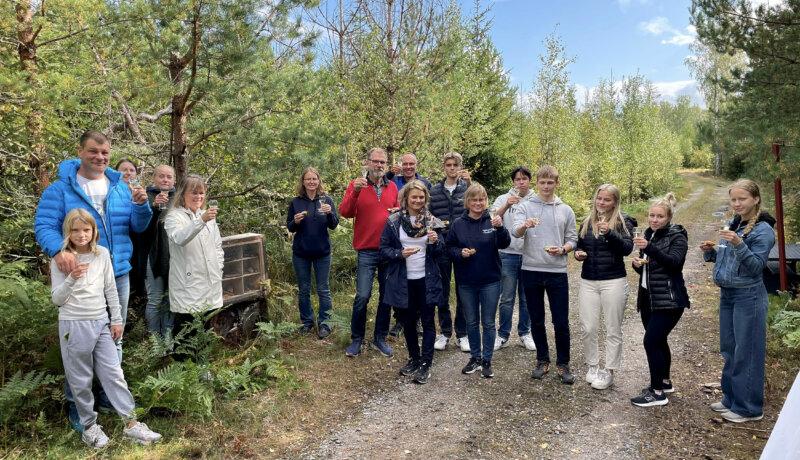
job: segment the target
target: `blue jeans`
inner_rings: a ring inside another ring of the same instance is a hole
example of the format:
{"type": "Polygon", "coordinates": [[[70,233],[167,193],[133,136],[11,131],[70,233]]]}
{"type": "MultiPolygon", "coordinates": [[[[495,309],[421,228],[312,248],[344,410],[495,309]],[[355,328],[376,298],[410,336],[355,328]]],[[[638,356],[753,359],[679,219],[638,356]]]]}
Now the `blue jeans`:
{"type": "Polygon", "coordinates": [[[499,305],[499,322],[498,335],[502,338],[507,340],[509,338],[512,326],[512,322],[515,299],[518,292],[519,303],[518,334],[522,336],[530,333],[530,319],[522,281],[520,276],[521,272],[522,255],[518,254],[511,254],[500,252],[499,254],[502,266],[502,292],[499,305]]]}
{"type": "Polygon", "coordinates": [[[467,329],[467,335],[470,346],[470,351],[472,358],[481,359],[491,361],[493,355],[494,343],[496,337],[495,322],[498,301],[502,290],[502,282],[497,282],[478,286],[466,285],[459,285],[458,289],[462,300],[467,329]],[[483,330],[483,336],[481,337],[481,326],[483,330]]]}
{"type": "MultiPolygon", "coordinates": [[[[450,298],[451,278],[453,267],[453,263],[447,256],[443,256],[438,262],[440,274],[442,282],[442,289],[443,303],[438,306],[438,316],[441,334],[449,338],[452,334],[453,330],[453,320],[449,303],[450,298]]],[[[457,288],[456,291],[456,300],[455,329],[457,338],[465,337],[467,335],[466,326],[466,321],[464,315],[462,301],[457,288]]]]}
{"type": "Polygon", "coordinates": [[[169,300],[166,294],[167,279],[164,276],[154,277],[149,260],[146,266],[146,274],[145,283],[148,299],[145,310],[145,315],[148,331],[153,334],[158,334],[163,337],[172,332],[174,316],[169,307],[169,300]]]}
{"type": "Polygon", "coordinates": [[[537,362],[551,363],[545,325],[545,311],[544,296],[546,292],[550,307],[551,317],[554,329],[557,356],[556,365],[568,365],[570,360],[569,296],[568,287],[568,278],[566,273],[556,273],[522,270],[522,279],[531,320],[532,334],[537,350],[537,362]]]}
{"type": "Polygon", "coordinates": [[[356,294],[353,306],[351,322],[351,338],[363,340],[365,335],[367,312],[367,307],[371,296],[374,278],[377,272],[379,287],[379,298],[376,316],[374,334],[375,339],[384,340],[388,333],[391,313],[391,307],[383,303],[386,265],[380,261],[379,250],[358,250],[357,255],[356,294]]]}
{"type": "Polygon", "coordinates": [[[326,324],[330,318],[330,314],[332,307],[332,302],[329,284],[329,275],[331,263],[331,256],[329,255],[313,259],[303,258],[293,253],[292,260],[298,285],[298,300],[300,319],[304,326],[314,326],[314,313],[311,301],[311,275],[312,265],[315,274],[317,294],[319,300],[318,325],[326,324]]]}
{"type": "Polygon", "coordinates": [[[756,285],[743,288],[721,288],[720,305],[720,348],[724,361],[721,383],[723,394],[722,404],[738,415],[749,417],[763,415],[766,344],[766,318],[768,298],[764,284],[760,282],[756,285]]]}

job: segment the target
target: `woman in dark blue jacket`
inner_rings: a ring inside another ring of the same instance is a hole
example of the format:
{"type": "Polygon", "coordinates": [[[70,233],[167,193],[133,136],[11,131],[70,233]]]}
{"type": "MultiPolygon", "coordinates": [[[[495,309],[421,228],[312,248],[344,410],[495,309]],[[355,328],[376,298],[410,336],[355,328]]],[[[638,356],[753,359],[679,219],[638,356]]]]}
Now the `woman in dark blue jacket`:
{"type": "Polygon", "coordinates": [[[466,322],[471,356],[470,360],[462,370],[465,375],[481,370],[484,378],[494,377],[491,362],[496,334],[495,319],[498,302],[502,288],[501,263],[498,250],[507,248],[511,241],[510,235],[503,225],[502,219],[499,215],[492,216],[487,212],[488,196],[483,186],[474,182],[466,191],[464,200],[466,207],[465,213],[453,222],[447,235],[446,245],[449,257],[453,260],[458,291],[462,300],[466,322]],[[483,338],[481,339],[481,325],[483,329],[483,338]]]}
{"type": "Polygon", "coordinates": [[[295,233],[293,243],[293,263],[298,284],[300,318],[303,324],[301,331],[305,333],[312,331],[314,327],[314,314],[310,298],[312,265],[316,276],[317,294],[319,299],[318,328],[318,337],[322,339],[330,335],[331,327],[328,322],[332,305],[329,283],[329,276],[331,261],[331,248],[328,230],[337,228],[339,222],[337,212],[332,198],[324,194],[324,187],[318,170],[313,167],[307,167],[302,173],[297,189],[297,196],[293,199],[288,208],[287,227],[289,231],[295,233]]]}
{"type": "Polygon", "coordinates": [[[443,250],[443,244],[437,231],[445,226],[427,210],[430,198],[426,185],[418,180],[412,180],[403,187],[398,198],[401,208],[400,212],[391,214],[381,236],[380,251],[382,259],[387,261],[385,302],[395,307],[403,327],[409,358],[408,363],[399,370],[402,375],[413,376],[413,382],[424,384],[428,381],[434,351],[435,331],[434,313],[436,305],[442,303],[442,285],[437,261],[443,250]],[[419,347],[416,326],[417,318],[421,318],[423,331],[421,352],[419,347]]]}

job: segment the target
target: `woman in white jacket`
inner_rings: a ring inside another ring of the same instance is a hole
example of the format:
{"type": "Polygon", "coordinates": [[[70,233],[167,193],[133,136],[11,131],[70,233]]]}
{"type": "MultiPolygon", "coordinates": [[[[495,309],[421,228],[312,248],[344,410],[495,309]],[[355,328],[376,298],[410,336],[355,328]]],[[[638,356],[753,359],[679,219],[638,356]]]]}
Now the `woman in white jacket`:
{"type": "Polygon", "coordinates": [[[188,175],[177,191],[174,203],[165,220],[165,230],[169,240],[170,261],[169,282],[170,309],[175,315],[173,332],[175,336],[193,319],[193,315],[222,307],[223,302],[222,285],[222,274],[224,263],[221,236],[215,219],[218,211],[215,207],[204,209],[207,188],[204,179],[196,175],[188,175]]]}

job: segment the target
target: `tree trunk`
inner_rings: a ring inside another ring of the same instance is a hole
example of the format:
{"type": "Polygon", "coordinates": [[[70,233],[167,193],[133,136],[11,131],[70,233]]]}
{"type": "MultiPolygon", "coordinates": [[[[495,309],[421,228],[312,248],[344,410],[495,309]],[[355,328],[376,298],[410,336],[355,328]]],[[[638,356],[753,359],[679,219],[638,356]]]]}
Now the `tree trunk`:
{"type": "Polygon", "coordinates": [[[40,195],[49,183],[49,177],[45,168],[47,156],[43,135],[44,127],[43,116],[38,98],[41,85],[39,79],[36,38],[39,32],[33,29],[33,16],[35,9],[32,4],[31,0],[19,0],[15,6],[17,23],[18,52],[21,68],[26,73],[27,93],[26,99],[29,111],[26,122],[26,129],[28,136],[28,165],[34,179],[35,194],[40,195]]]}

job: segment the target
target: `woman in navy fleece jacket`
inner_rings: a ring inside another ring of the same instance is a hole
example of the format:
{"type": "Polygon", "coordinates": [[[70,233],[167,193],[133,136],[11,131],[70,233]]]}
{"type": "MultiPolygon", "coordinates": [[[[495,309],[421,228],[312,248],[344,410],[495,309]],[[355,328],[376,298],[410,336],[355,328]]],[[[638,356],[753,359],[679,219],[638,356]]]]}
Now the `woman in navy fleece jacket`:
{"type": "Polygon", "coordinates": [[[287,219],[287,229],[295,234],[293,244],[293,264],[297,278],[300,316],[303,332],[311,332],[314,327],[314,314],[310,298],[312,265],[316,276],[317,294],[319,299],[318,328],[318,335],[320,339],[327,337],[332,330],[328,322],[332,305],[329,283],[329,276],[331,261],[331,248],[328,230],[337,228],[339,220],[332,198],[324,194],[324,187],[318,170],[313,167],[307,167],[302,173],[297,189],[297,195],[289,205],[287,219]]]}
{"type": "Polygon", "coordinates": [[[486,378],[494,377],[491,362],[496,332],[495,319],[498,301],[502,289],[501,274],[501,263],[498,250],[510,246],[510,235],[504,227],[501,216],[491,217],[487,211],[488,196],[483,186],[474,182],[466,191],[464,201],[467,209],[464,214],[453,222],[447,235],[446,246],[450,257],[454,262],[456,282],[466,318],[471,357],[467,365],[462,369],[462,373],[470,374],[482,369],[482,376],[486,378]],[[481,339],[480,325],[483,327],[483,338],[481,339]]]}

